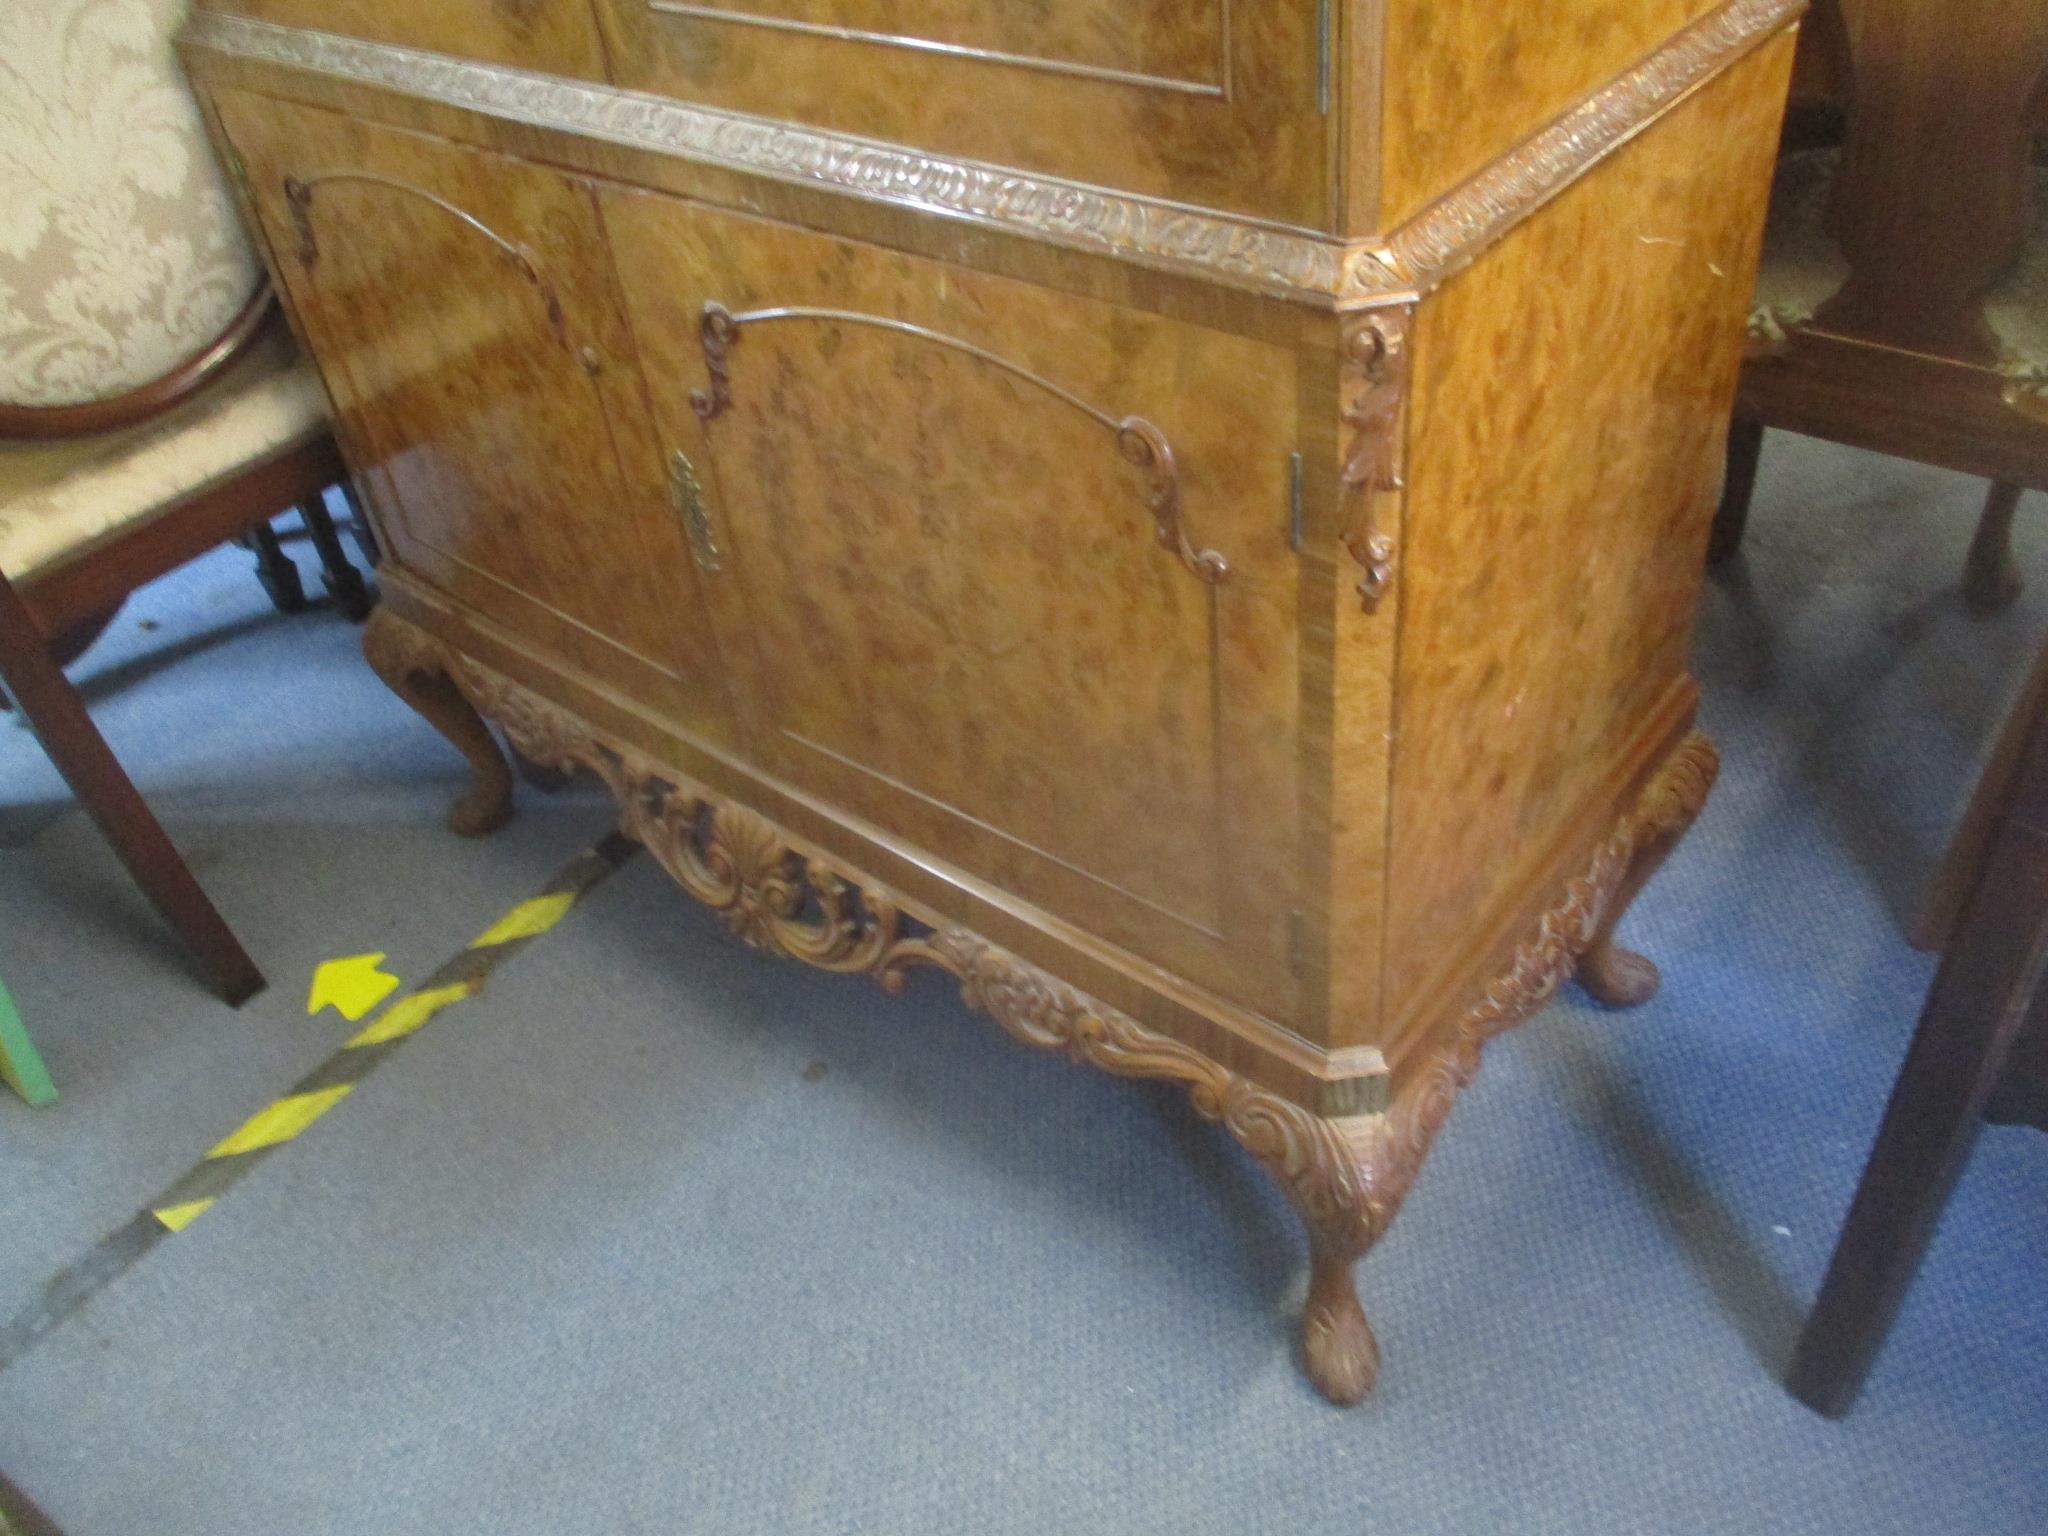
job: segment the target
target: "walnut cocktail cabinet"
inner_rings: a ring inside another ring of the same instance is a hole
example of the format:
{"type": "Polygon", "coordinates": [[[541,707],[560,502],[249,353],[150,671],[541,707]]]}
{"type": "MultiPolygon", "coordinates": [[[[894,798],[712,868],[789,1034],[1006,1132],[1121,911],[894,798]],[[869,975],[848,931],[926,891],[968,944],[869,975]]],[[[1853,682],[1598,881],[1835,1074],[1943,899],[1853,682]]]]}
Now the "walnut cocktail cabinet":
{"type": "Polygon", "coordinates": [[[1656,969],[1614,944],[1615,922],[1700,807],[1714,774],[1685,661],[1791,48],[1797,0],[1041,0],[884,4],[877,0],[212,0],[187,29],[184,52],[390,555],[369,659],[474,765],[456,829],[483,832],[508,813],[511,780],[487,718],[526,760],[600,774],[632,830],[684,887],[760,948],[894,984],[934,966],[1013,1035],[1120,1074],[1177,1080],[1273,1173],[1308,1228],[1307,1368],[1331,1399],[1361,1398],[1377,1367],[1351,1269],[1389,1222],[1484,1039],[1533,1012],[1571,974],[1609,1003],[1647,997],[1656,969]]]}

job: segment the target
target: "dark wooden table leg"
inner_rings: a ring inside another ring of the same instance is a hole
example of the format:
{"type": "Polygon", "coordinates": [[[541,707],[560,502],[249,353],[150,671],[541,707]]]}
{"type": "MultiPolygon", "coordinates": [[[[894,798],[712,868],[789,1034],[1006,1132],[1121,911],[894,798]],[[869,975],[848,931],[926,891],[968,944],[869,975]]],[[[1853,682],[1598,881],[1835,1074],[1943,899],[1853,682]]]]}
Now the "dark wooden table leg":
{"type": "Polygon", "coordinates": [[[2048,720],[2033,731],[2012,791],[1995,824],[1991,844],[1941,962],[1819,1296],[1796,1350],[1788,1384],[1795,1397],[1833,1418],[1848,1411],[1883,1343],[1981,1126],[1984,1111],[2034,999],[2048,955],[2048,720]]]}
{"type": "Polygon", "coordinates": [[[1764,429],[1761,423],[1737,417],[1730,424],[1722,493],[1712,525],[1707,555],[1709,565],[1727,560],[1740,550],[1745,531],[1759,463],[1764,429]]]}
{"type": "Polygon", "coordinates": [[[1991,1124],[2026,1125],[2048,1133],[2048,978],[2036,988],[2034,999],[2007,1055],[2004,1070],[1985,1107],[1984,1118],[1991,1124]]]}
{"type": "Polygon", "coordinates": [[[1966,561],[1963,588],[1967,610],[1980,617],[1995,614],[2010,606],[2025,586],[2011,549],[2012,525],[2023,487],[2005,482],[1994,482],[1990,487],[1966,561]]]}
{"type": "Polygon", "coordinates": [[[81,698],[49,654],[34,619],[10,583],[0,575],[0,677],[55,764],[142,890],[195,954],[221,997],[236,1006],[264,987],[264,979],[194,877],[93,724],[81,698]]]}

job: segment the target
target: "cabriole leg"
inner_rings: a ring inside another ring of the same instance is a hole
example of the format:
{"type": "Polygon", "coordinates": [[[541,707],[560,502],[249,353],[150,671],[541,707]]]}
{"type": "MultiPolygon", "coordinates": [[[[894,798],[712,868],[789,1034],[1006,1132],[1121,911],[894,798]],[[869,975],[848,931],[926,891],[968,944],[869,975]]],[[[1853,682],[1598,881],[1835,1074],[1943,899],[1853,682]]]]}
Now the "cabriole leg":
{"type": "Polygon", "coordinates": [[[424,632],[381,607],[374,611],[364,627],[363,648],[366,659],[382,680],[464,755],[473,771],[473,786],[452,805],[448,817],[449,828],[461,836],[482,836],[499,828],[509,818],[512,807],[512,775],[503,753],[486,724],[450,678],[437,645],[424,632]]]}
{"type": "Polygon", "coordinates": [[[1626,1007],[1643,1003],[1655,995],[1660,983],[1659,969],[1648,957],[1615,943],[1615,931],[1634,900],[1690,828],[1718,772],[1718,755],[1703,734],[1690,737],[1674,761],[1676,770],[1647,797],[1635,823],[1636,836],[1625,874],[1609,900],[1577,964],[1575,973],[1588,993],[1608,1007],[1626,1007]]]}
{"type": "Polygon", "coordinates": [[[1308,1232],[1311,1266],[1302,1326],[1304,1370],[1318,1390],[1335,1405],[1356,1405],[1372,1390],[1379,1368],[1379,1348],[1356,1293],[1353,1270],[1390,1223],[1411,1181],[1428,1138],[1404,1135],[1410,1116],[1378,1114],[1335,1119],[1318,1116],[1240,1082],[1228,1090],[1221,1117],[1227,1128],[1256,1156],[1290,1199],[1308,1232]]]}
{"type": "Polygon", "coordinates": [[[1368,1245],[1353,1247],[1341,1241],[1333,1242],[1311,1233],[1311,1275],[1303,1319],[1303,1361],[1307,1375],[1326,1399],[1341,1406],[1355,1405],[1366,1397],[1376,1382],[1380,1359],[1377,1341],[1357,1296],[1353,1269],[1368,1245]]]}

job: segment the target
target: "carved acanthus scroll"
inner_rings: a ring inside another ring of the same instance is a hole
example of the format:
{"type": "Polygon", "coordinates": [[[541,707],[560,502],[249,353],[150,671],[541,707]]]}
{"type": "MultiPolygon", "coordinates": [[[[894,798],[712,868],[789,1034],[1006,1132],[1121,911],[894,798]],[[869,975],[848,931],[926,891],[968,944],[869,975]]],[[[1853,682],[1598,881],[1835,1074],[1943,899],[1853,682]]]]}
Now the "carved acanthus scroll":
{"type": "Polygon", "coordinates": [[[1361,570],[1356,586],[1365,612],[1374,612],[1391,582],[1396,555],[1394,538],[1383,525],[1380,502],[1402,490],[1402,420],[1407,370],[1407,310],[1383,310],[1347,321],[1343,341],[1341,413],[1348,434],[1340,476],[1345,502],[1342,543],[1361,570]]]}
{"type": "Polygon", "coordinates": [[[944,971],[958,982],[963,1000],[1021,1042],[1121,1076],[1178,1082],[1199,1113],[1222,1124],[1264,1166],[1298,1211],[1308,1235],[1312,1270],[1302,1324],[1306,1371],[1330,1400],[1352,1404],[1368,1393],[1377,1371],[1378,1347],[1356,1296],[1352,1268],[1392,1223],[1459,1089],[1476,1071],[1484,1042],[1546,1004],[1629,887],[1630,874],[1646,851],[1665,847],[1698,813],[1715,776],[1716,755],[1703,736],[1690,736],[1667,759],[1617,828],[1533,926],[1492,986],[1400,1076],[1389,1111],[1340,1117],[1318,1114],[1067,984],[962,927],[914,915],[894,893],[790,836],[763,816],[629,750],[606,742],[569,712],[462,655],[383,608],[376,619],[391,672],[440,672],[477,709],[497,722],[523,758],[561,772],[587,768],[603,778],[619,806],[620,823],[689,894],[715,909],[732,932],[754,947],[831,971],[870,974],[894,992],[919,965],[944,971]]]}
{"type": "Polygon", "coordinates": [[[1120,456],[1146,474],[1148,502],[1159,543],[1191,572],[1210,585],[1221,584],[1230,574],[1229,560],[1214,548],[1196,549],[1189,540],[1183,521],[1178,470],[1170,442],[1155,424],[1139,416],[1114,417],[1051,380],[972,343],[910,323],[854,311],[798,306],[759,309],[735,314],[717,300],[706,301],[700,317],[700,334],[708,387],[691,391],[690,401],[695,414],[707,424],[723,415],[733,404],[730,356],[744,326],[772,321],[811,320],[849,324],[901,334],[969,356],[1055,397],[1113,433],[1120,456]]]}

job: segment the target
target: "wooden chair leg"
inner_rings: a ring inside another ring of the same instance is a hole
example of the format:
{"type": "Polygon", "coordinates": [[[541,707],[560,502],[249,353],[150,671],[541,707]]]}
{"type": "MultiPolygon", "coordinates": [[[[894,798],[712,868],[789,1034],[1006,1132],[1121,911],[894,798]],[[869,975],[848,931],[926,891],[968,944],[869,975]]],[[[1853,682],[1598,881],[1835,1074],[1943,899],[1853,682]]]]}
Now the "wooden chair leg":
{"type": "Polygon", "coordinates": [[[374,601],[364,577],[348,559],[323,497],[315,496],[302,503],[299,509],[309,536],[322,563],[325,588],[339,609],[350,621],[359,623],[367,618],[374,601]]]}
{"type": "Polygon", "coordinates": [[[1965,603],[1970,612],[1983,618],[2011,606],[2025,586],[2011,550],[2011,530],[2023,487],[2005,482],[1991,483],[1965,565],[1963,588],[1965,603]]]}
{"type": "Polygon", "coordinates": [[[295,564],[285,553],[274,531],[267,522],[255,524],[240,541],[255,555],[258,580],[278,610],[286,614],[296,614],[304,611],[307,605],[302,580],[295,564]]]}
{"type": "Polygon", "coordinates": [[[0,575],[0,677],[58,769],[151,902],[191,948],[222,998],[236,1006],[264,987],[264,979],[194,877],[93,724],[80,697],[47,652],[46,643],[27,608],[10,583],[0,575]]]}
{"type": "Polygon", "coordinates": [[[1764,429],[1762,424],[1737,417],[1730,424],[1722,492],[1711,529],[1706,563],[1719,564],[1739,552],[1745,532],[1759,463],[1764,429]]]}
{"type": "MultiPolygon", "coordinates": [[[[105,631],[119,614],[123,603],[117,601],[113,606],[69,625],[45,639],[45,648],[59,668],[67,667],[81,656],[105,631]]],[[[11,702],[4,687],[0,687],[0,711],[11,710],[11,702]]]]}
{"type": "Polygon", "coordinates": [[[57,1095],[47,1071],[28,1034],[13,1000],[4,983],[0,981],[0,1079],[32,1107],[53,1102],[57,1095]]]}
{"type": "Polygon", "coordinates": [[[1826,1417],[1847,1412],[1883,1344],[1980,1129],[1983,1114],[2040,985],[2048,952],[2048,769],[2048,729],[2033,739],[2011,799],[1934,980],[1820,1293],[1796,1350],[1788,1384],[1793,1395],[1826,1417]]]}

